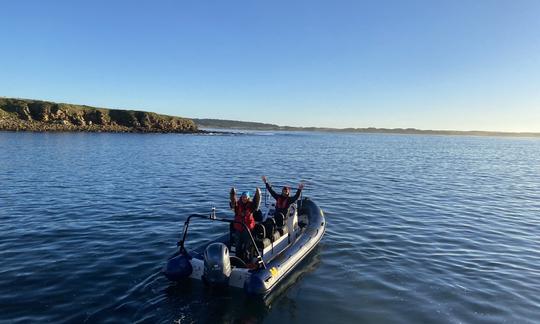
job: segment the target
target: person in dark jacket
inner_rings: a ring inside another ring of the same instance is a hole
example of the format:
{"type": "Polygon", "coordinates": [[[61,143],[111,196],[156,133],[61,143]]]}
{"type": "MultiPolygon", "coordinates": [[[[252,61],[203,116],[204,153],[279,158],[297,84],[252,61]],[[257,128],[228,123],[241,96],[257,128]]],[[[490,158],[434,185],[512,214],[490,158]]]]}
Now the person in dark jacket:
{"type": "Polygon", "coordinates": [[[262,176],[262,179],[267,189],[274,199],[276,199],[276,216],[278,213],[282,213],[284,217],[287,217],[289,207],[300,197],[301,192],[304,188],[304,184],[300,183],[296,192],[294,196],[290,197],[290,188],[286,186],[282,188],[281,195],[275,192],[265,176],[262,176]]]}

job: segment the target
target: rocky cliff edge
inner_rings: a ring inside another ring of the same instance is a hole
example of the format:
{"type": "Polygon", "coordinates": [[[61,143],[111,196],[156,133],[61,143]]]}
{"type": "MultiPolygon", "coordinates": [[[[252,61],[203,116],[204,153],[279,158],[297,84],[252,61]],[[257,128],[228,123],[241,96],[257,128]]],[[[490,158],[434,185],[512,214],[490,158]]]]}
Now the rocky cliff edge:
{"type": "Polygon", "coordinates": [[[77,131],[100,132],[146,132],[169,133],[193,133],[198,132],[197,126],[191,119],[162,115],[154,113],[141,111],[98,108],[86,106],[25,99],[0,98],[0,130],[17,131],[77,131]]]}

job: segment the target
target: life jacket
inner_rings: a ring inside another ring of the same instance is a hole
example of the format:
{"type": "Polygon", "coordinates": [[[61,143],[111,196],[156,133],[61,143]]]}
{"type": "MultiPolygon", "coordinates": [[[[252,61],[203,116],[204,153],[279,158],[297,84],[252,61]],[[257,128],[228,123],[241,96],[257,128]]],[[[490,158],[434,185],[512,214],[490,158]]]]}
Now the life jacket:
{"type": "MultiPolygon", "coordinates": [[[[235,221],[246,224],[249,230],[252,230],[255,226],[255,221],[253,215],[253,208],[251,202],[244,204],[240,201],[236,204],[235,213],[235,221]]],[[[241,232],[245,229],[241,224],[234,223],[234,227],[236,231],[241,232]]]]}
{"type": "Polygon", "coordinates": [[[281,195],[279,195],[276,200],[276,209],[283,210],[284,210],[288,209],[289,205],[288,197],[281,195]]]}

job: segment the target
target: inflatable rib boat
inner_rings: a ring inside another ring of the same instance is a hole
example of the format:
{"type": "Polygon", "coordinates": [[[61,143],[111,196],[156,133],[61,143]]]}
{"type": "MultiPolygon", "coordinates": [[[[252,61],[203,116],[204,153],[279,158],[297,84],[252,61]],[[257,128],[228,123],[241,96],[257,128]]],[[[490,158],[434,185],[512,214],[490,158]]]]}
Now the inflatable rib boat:
{"type": "Polygon", "coordinates": [[[323,211],[312,201],[306,197],[291,206],[287,215],[279,214],[274,215],[276,206],[272,205],[265,211],[261,213],[254,230],[250,232],[245,225],[240,223],[249,234],[251,245],[249,251],[237,252],[234,236],[231,231],[210,242],[204,244],[189,251],[185,246],[190,222],[195,219],[213,222],[222,222],[229,223],[231,228],[235,221],[230,219],[216,217],[215,209],[210,216],[195,214],[189,216],[185,222],[183,230],[182,238],[178,243],[179,249],[168,260],[162,272],[170,281],[182,281],[189,278],[201,280],[212,286],[243,288],[247,294],[266,296],[317,246],[325,232],[326,223],[323,211]]]}

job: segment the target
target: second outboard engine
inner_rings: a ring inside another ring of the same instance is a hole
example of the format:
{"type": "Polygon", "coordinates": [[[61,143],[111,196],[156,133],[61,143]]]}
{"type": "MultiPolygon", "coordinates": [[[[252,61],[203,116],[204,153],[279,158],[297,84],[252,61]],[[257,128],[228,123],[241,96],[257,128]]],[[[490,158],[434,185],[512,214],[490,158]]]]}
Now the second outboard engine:
{"type": "Polygon", "coordinates": [[[206,249],[204,255],[204,273],[203,277],[205,281],[211,285],[220,286],[227,286],[232,270],[229,255],[229,251],[226,245],[222,243],[211,243],[206,249]]]}

